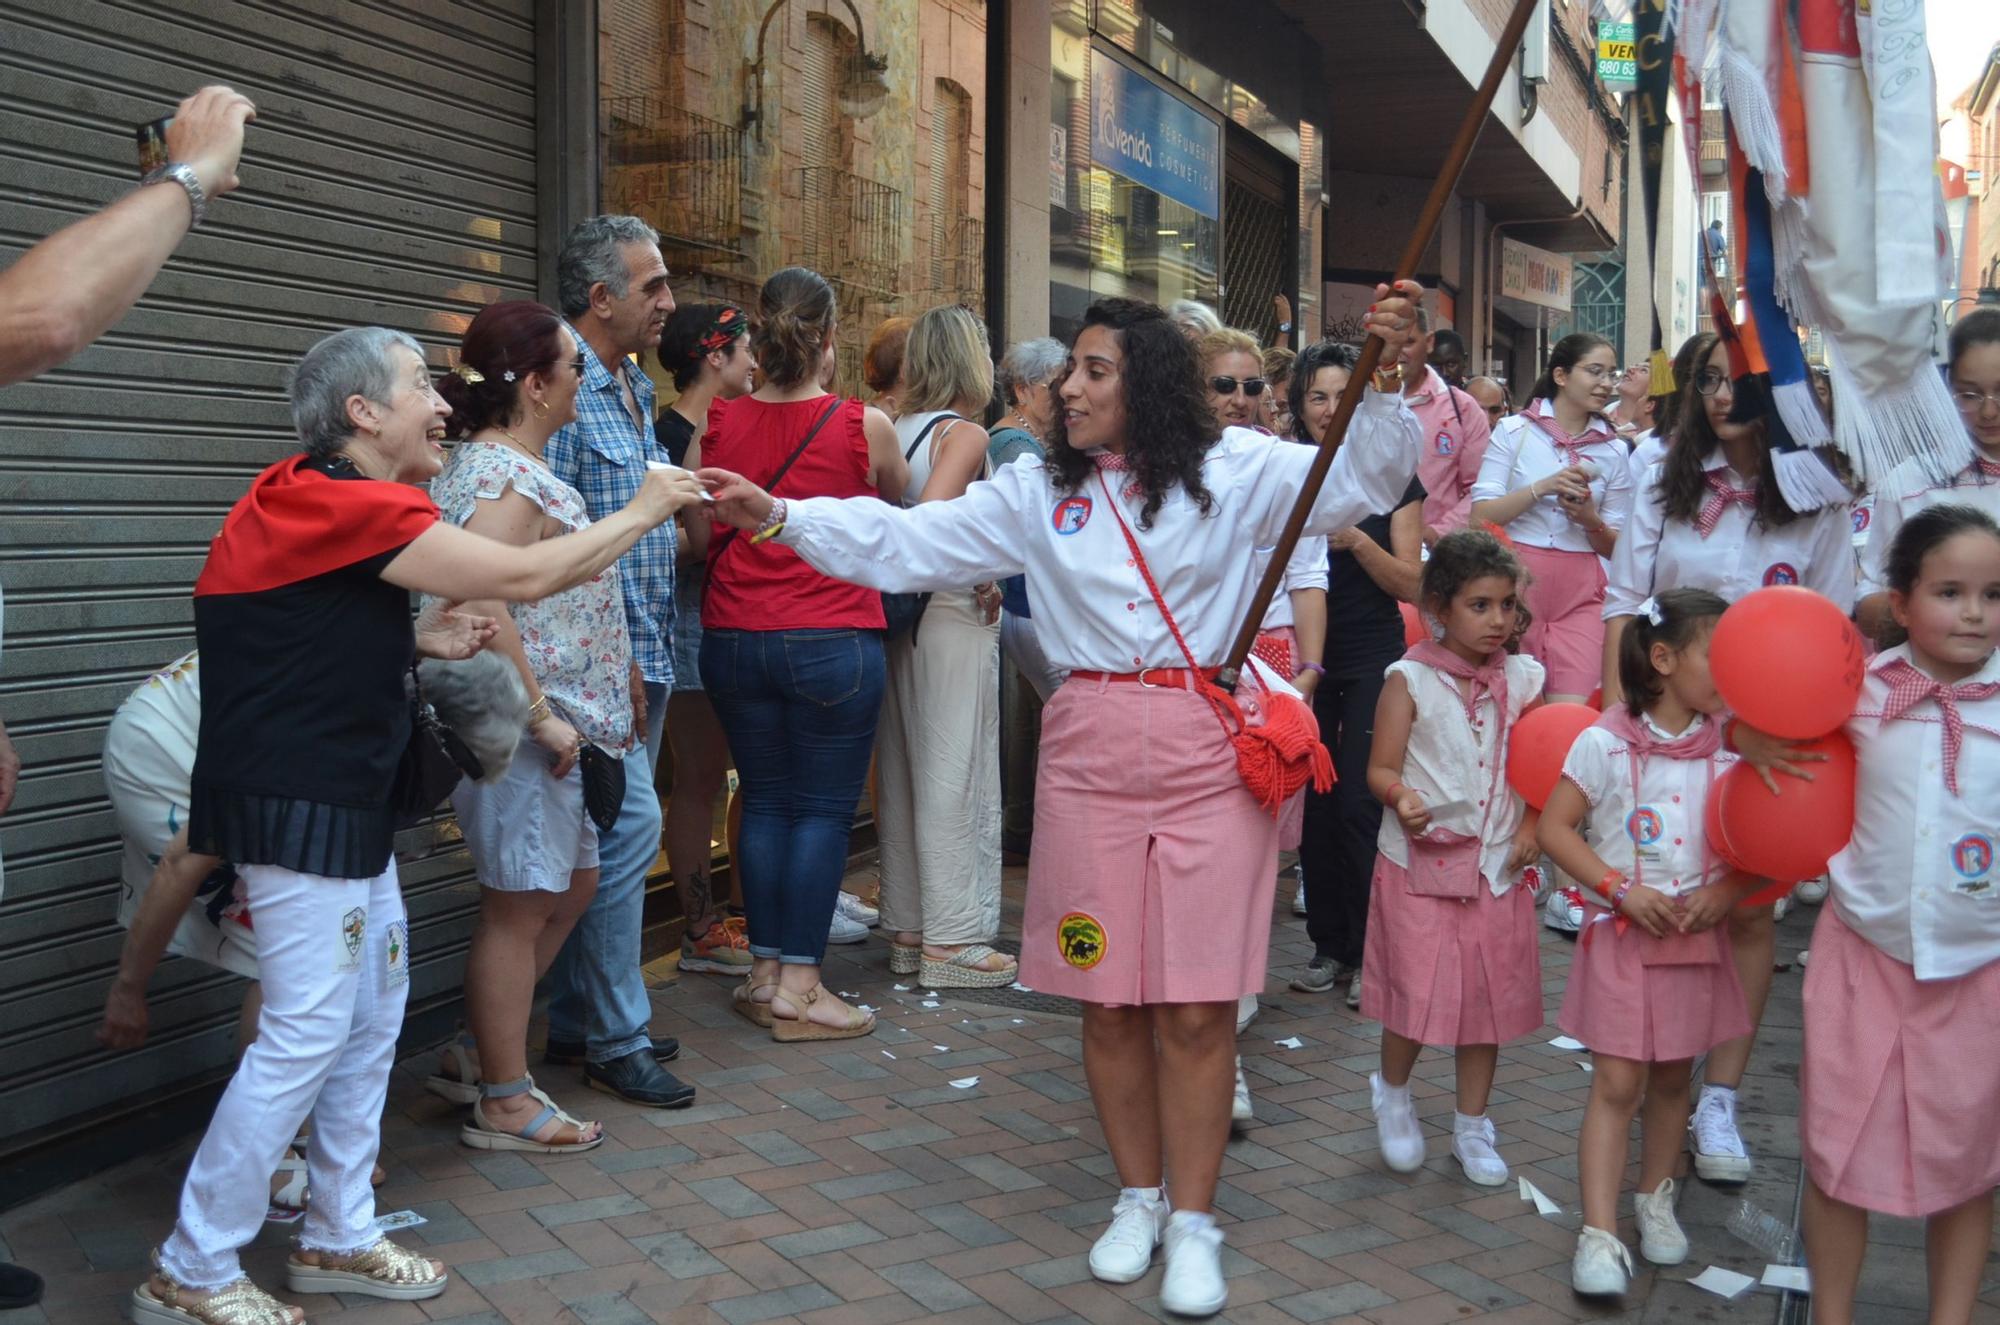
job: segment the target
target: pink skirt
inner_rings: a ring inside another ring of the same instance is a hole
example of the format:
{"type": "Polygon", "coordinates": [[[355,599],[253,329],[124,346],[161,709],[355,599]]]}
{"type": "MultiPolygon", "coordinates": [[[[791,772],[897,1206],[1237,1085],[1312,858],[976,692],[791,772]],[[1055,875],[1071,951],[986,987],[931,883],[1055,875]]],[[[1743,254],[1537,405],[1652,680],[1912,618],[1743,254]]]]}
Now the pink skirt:
{"type": "Polygon", "coordinates": [[[1805,1046],[1801,1069],[1801,1140],[1804,1163],[1814,1183],[1833,1200],[1898,1217],[1923,1217],[1949,1209],[2000,1187],[2000,1131],[1993,1125],[2000,1110],[2000,961],[1959,978],[1919,982],[1911,967],[1887,955],[1851,929],[1829,903],[1816,924],[1803,991],[1805,1046]]]}
{"type": "Polygon", "coordinates": [[[1222,726],[1205,698],[1185,689],[1070,679],[1044,709],[1020,966],[1021,981],[1035,990],[1105,1005],[1232,1001],[1264,987],[1276,881],[1277,825],[1243,784],[1222,726]]]}
{"type": "Polygon", "coordinates": [[[1522,641],[1522,651],[1541,661],[1547,670],[1546,692],[1551,695],[1589,695],[1601,684],[1605,630],[1602,614],[1607,582],[1602,562],[1594,553],[1555,550],[1516,544],[1514,549],[1529,575],[1524,597],[1533,619],[1522,641]]]}
{"type": "Polygon", "coordinates": [[[1534,1033],[1545,1021],[1539,962],[1537,915],[1532,890],[1518,886],[1495,898],[1483,879],[1470,900],[1415,895],[1410,891],[1408,871],[1378,853],[1373,873],[1364,952],[1362,1012],[1396,1034],[1427,1045],[1500,1044],[1534,1033]]]}
{"type": "Polygon", "coordinates": [[[1619,935],[1614,919],[1599,910],[1587,922],[1577,944],[1557,1025],[1565,1033],[1583,1042],[1593,1052],[1649,1063],[1686,1060],[1753,1030],[1735,966],[1726,923],[1709,931],[1715,960],[1701,964],[1645,965],[1646,946],[1659,942],[1635,924],[1619,935]]]}

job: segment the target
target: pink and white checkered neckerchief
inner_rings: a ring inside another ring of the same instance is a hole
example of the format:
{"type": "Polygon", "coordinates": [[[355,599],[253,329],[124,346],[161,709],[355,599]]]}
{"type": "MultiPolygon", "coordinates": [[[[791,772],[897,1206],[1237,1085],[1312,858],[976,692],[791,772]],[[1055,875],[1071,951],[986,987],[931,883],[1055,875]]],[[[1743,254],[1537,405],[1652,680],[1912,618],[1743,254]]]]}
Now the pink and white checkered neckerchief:
{"type": "Polygon", "coordinates": [[[1602,415],[1591,414],[1584,432],[1576,437],[1566,433],[1555,420],[1553,403],[1543,398],[1532,403],[1519,415],[1539,431],[1564,458],[1567,464],[1578,464],[1586,459],[1583,453],[1588,446],[1616,440],[1616,433],[1602,415]]]}
{"type": "MultiPolygon", "coordinates": [[[[1099,471],[1131,474],[1132,470],[1124,454],[1100,450],[1092,452],[1092,458],[1099,471]]],[[[1121,487],[1121,494],[1128,499],[1140,496],[1143,490],[1136,479],[1128,479],[1121,487]]]]}
{"type": "Polygon", "coordinates": [[[2000,694],[2000,682],[1963,682],[1950,686],[1927,675],[1907,660],[1895,659],[1876,669],[1891,688],[1884,701],[1882,716],[1885,721],[1906,718],[1912,709],[1927,699],[1935,701],[1942,717],[1945,784],[1954,797],[1959,794],[1957,764],[1963,741],[1965,723],[1958,706],[1959,701],[1981,701],[2000,694]]]}
{"type": "Polygon", "coordinates": [[[1971,468],[1984,479],[2000,479],[2000,461],[1989,459],[1984,456],[1975,456],[1971,468]]]}
{"type": "Polygon", "coordinates": [[[1709,494],[1697,515],[1695,527],[1700,537],[1705,539],[1712,534],[1725,510],[1734,503],[1754,509],[1758,493],[1756,487],[1740,488],[1733,485],[1717,471],[1712,470],[1705,473],[1704,478],[1709,494]]]}

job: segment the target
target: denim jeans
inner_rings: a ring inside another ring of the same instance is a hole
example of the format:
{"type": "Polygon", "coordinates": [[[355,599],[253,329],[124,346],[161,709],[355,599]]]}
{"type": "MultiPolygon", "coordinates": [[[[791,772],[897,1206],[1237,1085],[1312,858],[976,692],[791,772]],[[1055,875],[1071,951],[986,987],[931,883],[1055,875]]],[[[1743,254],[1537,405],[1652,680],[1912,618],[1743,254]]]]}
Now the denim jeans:
{"type": "MultiPolygon", "coordinates": [[[[549,971],[548,1037],[553,1040],[586,1041],[588,1061],[601,1064],[650,1047],[651,1001],[640,966],[646,877],[660,852],[662,816],[654,786],[654,747],[642,746],[625,755],[626,791],[615,828],[599,835],[600,879],[597,893],[573,929],[549,971]]],[[[648,708],[665,711],[666,686],[646,684],[648,708]]]]}
{"type": "Polygon", "coordinates": [[[701,649],[701,679],[726,735],[739,774],[742,809],[737,873],[753,956],[816,966],[823,958],[856,808],[865,786],[885,685],[884,650],[879,632],[848,629],[748,631],[710,629],[701,649]]]}

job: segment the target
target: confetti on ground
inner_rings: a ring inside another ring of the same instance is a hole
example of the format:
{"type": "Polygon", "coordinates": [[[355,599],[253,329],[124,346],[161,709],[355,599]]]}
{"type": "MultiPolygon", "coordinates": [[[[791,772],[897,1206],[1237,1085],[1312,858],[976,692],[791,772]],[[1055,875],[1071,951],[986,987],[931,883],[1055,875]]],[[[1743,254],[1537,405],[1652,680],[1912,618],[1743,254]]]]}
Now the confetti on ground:
{"type": "Polygon", "coordinates": [[[1525,1177],[1520,1177],[1519,1182],[1521,1200],[1530,1201],[1535,1205],[1538,1213],[1545,1216],[1562,1214],[1562,1207],[1543,1192],[1525,1177]]]}
{"type": "Polygon", "coordinates": [[[910,992],[911,986],[899,983],[892,985],[895,992],[910,992]]]}
{"type": "Polygon", "coordinates": [[[896,1055],[885,1049],[880,1051],[884,1056],[893,1060],[896,1059],[896,1055]]]}
{"type": "Polygon", "coordinates": [[[935,1044],[934,1049],[938,1052],[949,1052],[949,1046],[941,1044],[935,1044]]]}
{"type": "Polygon", "coordinates": [[[1549,1046],[1557,1049],[1567,1051],[1584,1051],[1587,1047],[1580,1041],[1566,1035],[1556,1037],[1548,1041],[1549,1046]]]}
{"type": "Polygon", "coordinates": [[[949,1083],[953,1088],[968,1089],[979,1084],[980,1078],[976,1076],[953,1080],[949,1083]]]}
{"type": "Polygon", "coordinates": [[[1303,1042],[1299,1037],[1294,1036],[1274,1041],[1278,1046],[1291,1050],[1296,1050],[1303,1047],[1303,1042]]]}
{"type": "Polygon", "coordinates": [[[861,1004],[857,1010],[867,1013],[873,1013],[879,1010],[871,1005],[861,1004]]]}
{"type": "Polygon", "coordinates": [[[1715,1266],[1710,1266],[1700,1274],[1686,1281],[1692,1285],[1727,1299],[1734,1299],[1758,1282],[1750,1276],[1715,1266]]]}
{"type": "Polygon", "coordinates": [[[390,1230],[414,1227],[428,1223],[427,1218],[412,1210],[402,1210],[378,1216],[378,1230],[385,1232],[390,1230]]]}
{"type": "Polygon", "coordinates": [[[1810,1292],[1809,1272],[1805,1267],[1772,1265],[1766,1265],[1760,1282],[1766,1286],[1804,1294],[1810,1292]]]}
{"type": "Polygon", "coordinates": [[[936,1009],[941,1007],[941,1003],[934,999],[928,999],[921,1002],[920,1007],[927,1009],[936,1009]]]}
{"type": "Polygon", "coordinates": [[[1009,987],[1016,992],[1029,993],[1035,992],[1031,988],[1020,982],[1016,981],[1009,987]]]}
{"type": "Polygon", "coordinates": [[[286,1224],[295,1223],[302,1219],[304,1214],[303,1210],[272,1206],[267,1209],[266,1221],[271,1223],[286,1224]]]}

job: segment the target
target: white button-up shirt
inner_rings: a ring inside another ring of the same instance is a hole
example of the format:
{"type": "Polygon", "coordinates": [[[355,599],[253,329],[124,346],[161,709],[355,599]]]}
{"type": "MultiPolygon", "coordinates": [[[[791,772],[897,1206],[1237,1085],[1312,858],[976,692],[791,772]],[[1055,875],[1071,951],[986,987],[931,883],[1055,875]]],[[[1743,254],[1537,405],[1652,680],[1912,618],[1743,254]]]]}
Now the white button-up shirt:
{"type": "MultiPolygon", "coordinates": [[[[1592,726],[1577,736],[1566,758],[1562,775],[1580,789],[1589,805],[1589,842],[1607,867],[1621,871],[1650,888],[1677,898],[1725,876],[1730,868],[1707,846],[1704,811],[1711,784],[1711,760],[1675,758],[1657,753],[1643,759],[1635,797],[1627,743],[1605,727],[1592,726]]],[[[1712,760],[1713,776],[1717,781],[1738,758],[1723,748],[1712,760]]],[[[1661,740],[1676,739],[1645,716],[1640,719],[1661,740]]],[[[1697,714],[1696,724],[1713,720],[1697,714]]]]}
{"type": "Polygon", "coordinates": [[[1668,440],[1653,429],[1649,429],[1636,436],[1627,466],[1633,489],[1635,506],[1643,498],[1645,489],[1643,485],[1652,466],[1664,460],[1668,449],[1668,440]]]}
{"type": "MultiPolygon", "coordinates": [[[[1471,496],[1474,503],[1495,499],[1559,472],[1569,464],[1565,454],[1537,427],[1519,415],[1508,416],[1495,426],[1471,496]]],[[[1595,465],[1597,473],[1588,486],[1600,517],[1614,531],[1624,528],[1633,505],[1626,447],[1619,439],[1609,436],[1580,450],[1579,455],[1595,465]]],[[[1504,527],[1509,540],[1531,547],[1593,553],[1586,531],[1563,513],[1559,500],[1552,488],[1504,527]]]]}
{"type": "MultiPolygon", "coordinates": [[[[1467,806],[1433,816],[1433,826],[1456,834],[1481,837],[1480,869],[1495,897],[1505,894],[1521,877],[1505,868],[1515,834],[1525,816],[1525,804],[1504,778],[1505,749],[1492,695],[1482,695],[1475,709],[1476,723],[1467,719],[1458,681],[1425,664],[1404,658],[1390,665],[1387,675],[1402,675],[1416,709],[1405,752],[1401,782],[1421,795],[1427,807],[1467,806]]],[[[1543,664],[1530,656],[1513,655],[1505,659],[1509,731],[1527,706],[1542,698],[1546,674],[1543,664]]],[[[1382,815],[1377,849],[1394,864],[1407,868],[1409,861],[1408,837],[1394,811],[1382,815]]]]}
{"type": "Polygon", "coordinates": [[[1898,532],[1909,517],[1930,506],[1948,503],[1969,505],[2000,520],[2000,480],[1982,475],[1976,463],[1969,465],[1947,484],[1938,484],[1917,460],[1908,461],[1896,467],[1877,487],[1873,513],[1861,559],[1861,593],[1865,595],[1888,591],[1885,571],[1888,552],[1898,532]]]}
{"type": "MultiPolygon", "coordinates": [[[[1612,557],[1603,614],[1607,618],[1636,615],[1639,605],[1661,588],[1705,588],[1732,603],[1760,586],[1801,585],[1831,599],[1844,613],[1852,611],[1855,595],[1850,508],[1844,503],[1801,516],[1775,529],[1758,524],[1753,507],[1733,503],[1725,508],[1709,537],[1703,538],[1693,523],[1667,519],[1658,483],[1663,466],[1655,465],[1642,482],[1631,518],[1622,532],[1612,557]]],[[[1751,488],[1756,484],[1728,467],[1719,447],[1703,465],[1706,472],[1719,472],[1732,487],[1751,488]]]]}
{"type": "MultiPolygon", "coordinates": [[[[1278,591],[1273,595],[1261,626],[1266,631],[1295,626],[1295,616],[1290,596],[1293,590],[1317,589],[1323,592],[1328,588],[1328,541],[1324,535],[1312,535],[1299,538],[1292,556],[1288,561],[1278,591]]],[[[1255,577],[1261,580],[1276,546],[1264,546],[1254,550],[1255,577]]]]}
{"type": "MultiPolygon", "coordinates": [[[[1881,718],[1889,686],[1879,672],[1893,660],[1911,661],[1907,644],[1884,652],[1872,662],[1853,718],[1845,729],[1857,752],[1855,822],[1851,841],[1830,863],[1831,899],[1848,925],[1890,957],[1912,966],[1917,980],[1957,979],[2000,957],[2000,873],[1995,870],[1995,843],[2000,840],[2000,698],[1959,703],[1965,729],[1956,772],[1961,794],[1954,796],[1944,783],[1943,724],[1935,700],[1922,700],[1901,719],[1881,718]]],[[[2000,682],[2000,654],[1995,654],[1969,682],[2000,682]]]]}
{"type": "MultiPolygon", "coordinates": [[[[1149,530],[1138,526],[1143,497],[1123,495],[1130,475],[1118,470],[1091,474],[1074,493],[1059,491],[1042,461],[1024,457],[955,499],[900,509],[871,498],[789,500],[780,541],[824,574],[887,591],[934,591],[1025,572],[1039,639],[1054,668],[1119,672],[1188,665],[1156,606],[1105,498],[1113,494],[1195,659],[1203,666],[1220,665],[1251,601],[1256,583],[1254,548],[1275,544],[1316,454],[1309,446],[1276,444],[1249,429],[1229,428],[1206,455],[1202,473],[1215,507],[1206,517],[1178,486],[1167,495],[1149,530]]],[[[1368,390],[1306,522],[1305,533],[1326,535],[1396,505],[1413,475],[1421,433],[1401,397],[1368,390]]]]}

